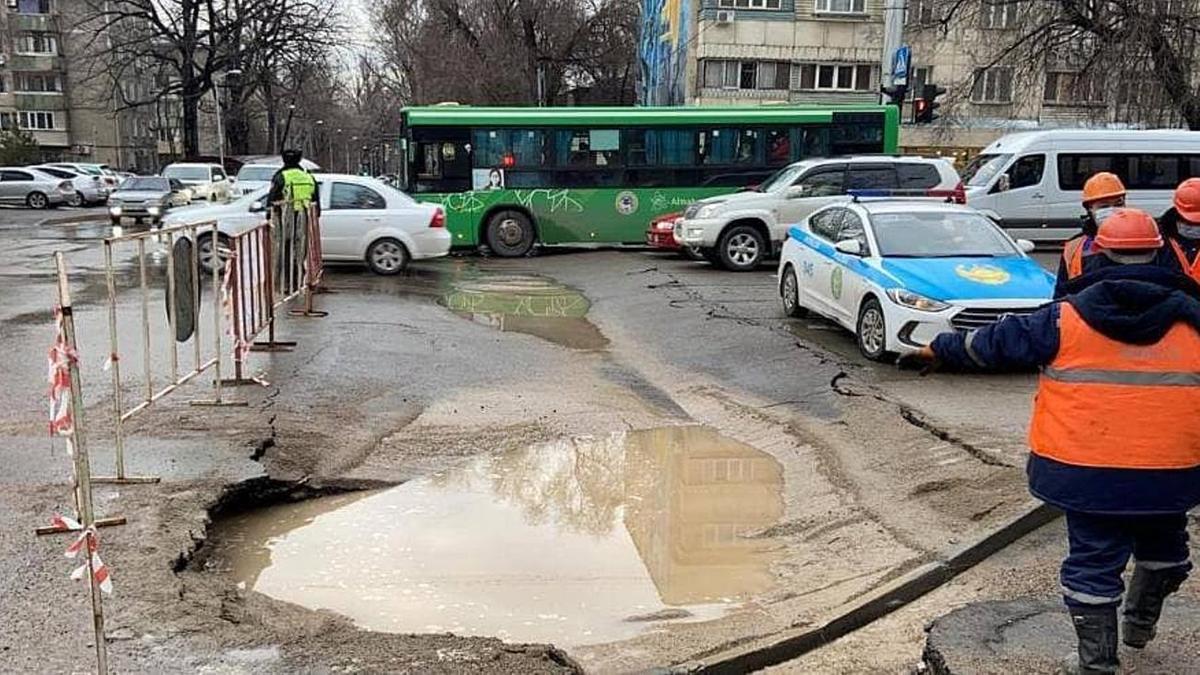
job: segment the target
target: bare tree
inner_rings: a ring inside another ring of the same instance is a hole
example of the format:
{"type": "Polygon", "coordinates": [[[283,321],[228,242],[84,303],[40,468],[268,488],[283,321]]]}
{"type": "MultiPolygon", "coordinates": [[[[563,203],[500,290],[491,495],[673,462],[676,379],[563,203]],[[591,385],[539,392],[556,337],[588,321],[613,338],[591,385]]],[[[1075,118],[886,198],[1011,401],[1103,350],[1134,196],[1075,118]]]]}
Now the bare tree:
{"type": "Polygon", "coordinates": [[[1200,129],[1200,77],[1196,37],[1200,29],[1200,0],[941,0],[914,0],[909,6],[910,23],[924,24],[926,32],[935,32],[967,47],[975,61],[975,69],[959,86],[969,90],[982,86],[981,74],[992,66],[1012,67],[1022,77],[1017,81],[1048,101],[1064,99],[1098,120],[1162,126],[1182,123],[1191,129],[1200,129]],[[964,38],[963,33],[982,27],[1005,29],[964,38]]]}
{"type": "Polygon", "coordinates": [[[317,53],[336,43],[337,22],[336,3],[332,0],[85,0],[88,8],[77,29],[88,31],[94,36],[88,45],[95,73],[112,79],[125,107],[156,105],[164,99],[178,99],[182,117],[182,149],[185,157],[199,154],[199,102],[216,84],[218,73],[239,69],[252,77],[231,81],[234,119],[231,128],[235,146],[244,144],[244,128],[239,108],[255,93],[261,72],[271,72],[278,78],[278,69],[286,67],[289,58],[308,49],[317,53]],[[131,96],[122,83],[144,79],[147,73],[153,73],[156,86],[143,96],[131,96]]]}

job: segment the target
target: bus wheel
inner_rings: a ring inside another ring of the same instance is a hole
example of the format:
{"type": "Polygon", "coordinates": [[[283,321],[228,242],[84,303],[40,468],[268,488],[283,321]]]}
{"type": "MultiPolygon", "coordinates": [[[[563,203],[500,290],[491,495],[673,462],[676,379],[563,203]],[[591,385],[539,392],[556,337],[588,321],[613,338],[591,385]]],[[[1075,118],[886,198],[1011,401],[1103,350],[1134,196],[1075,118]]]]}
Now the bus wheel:
{"type": "Polygon", "coordinates": [[[535,238],[533,224],[527,216],[517,211],[502,211],[493,215],[488,221],[485,236],[488,245],[495,254],[501,257],[520,257],[529,253],[533,246],[535,238]]]}

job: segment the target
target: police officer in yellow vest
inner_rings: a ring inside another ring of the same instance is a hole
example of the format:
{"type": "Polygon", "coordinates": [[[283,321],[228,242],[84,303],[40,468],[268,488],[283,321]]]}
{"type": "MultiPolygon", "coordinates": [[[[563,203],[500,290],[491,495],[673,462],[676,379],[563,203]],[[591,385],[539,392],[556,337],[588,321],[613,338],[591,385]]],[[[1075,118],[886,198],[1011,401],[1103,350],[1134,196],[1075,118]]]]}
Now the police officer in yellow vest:
{"type": "Polygon", "coordinates": [[[288,201],[293,209],[299,211],[304,209],[315,202],[317,187],[316,179],[301,166],[302,155],[299,150],[289,149],[282,152],[283,168],[273,176],[268,201],[273,205],[288,201]]]}

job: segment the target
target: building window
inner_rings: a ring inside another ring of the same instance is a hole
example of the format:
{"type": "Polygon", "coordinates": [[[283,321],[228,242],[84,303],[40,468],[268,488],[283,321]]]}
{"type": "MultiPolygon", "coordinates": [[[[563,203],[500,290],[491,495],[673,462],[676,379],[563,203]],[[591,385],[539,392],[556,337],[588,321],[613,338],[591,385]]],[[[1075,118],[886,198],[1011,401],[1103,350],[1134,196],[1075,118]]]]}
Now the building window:
{"type": "Polygon", "coordinates": [[[20,129],[31,130],[53,130],[57,128],[55,125],[55,114],[51,112],[20,111],[18,114],[18,121],[20,129]]]}
{"type": "Polygon", "coordinates": [[[814,12],[819,13],[850,14],[860,14],[865,13],[865,0],[815,0],[814,12]]]}
{"type": "Polygon", "coordinates": [[[971,101],[975,103],[1012,103],[1012,87],[1013,69],[1009,67],[993,67],[985,69],[976,69],[972,88],[971,101]]]}
{"type": "Polygon", "coordinates": [[[718,0],[718,7],[724,9],[747,9],[770,10],[777,10],[781,9],[781,0],[718,0]]]}
{"type": "Polygon", "coordinates": [[[851,91],[871,91],[871,65],[803,64],[800,67],[800,90],[851,91]]]}
{"type": "Polygon", "coordinates": [[[985,29],[1008,29],[1015,25],[1018,6],[1015,0],[982,0],[981,15],[981,27],[985,29]]]}
{"type": "Polygon", "coordinates": [[[56,73],[15,73],[14,78],[14,91],[21,93],[60,93],[62,89],[60,76],[56,73]]]}
{"type": "Polygon", "coordinates": [[[10,3],[10,6],[15,5],[18,14],[51,14],[51,0],[17,0],[17,3],[10,3]]]}
{"type": "Polygon", "coordinates": [[[16,40],[16,52],[20,54],[57,54],[57,41],[54,35],[47,33],[28,33],[17,36],[16,40]]]}
{"type": "Polygon", "coordinates": [[[924,26],[932,25],[938,22],[938,18],[935,12],[935,0],[909,0],[906,9],[906,23],[911,25],[924,26]]]}
{"type": "Polygon", "coordinates": [[[15,130],[17,127],[17,117],[16,113],[8,112],[2,112],[0,115],[0,130],[9,131],[15,130]]]}
{"type": "Polygon", "coordinates": [[[1104,87],[1101,79],[1094,76],[1085,76],[1078,73],[1068,72],[1047,72],[1046,76],[1043,97],[1043,101],[1048,104],[1077,105],[1089,105],[1102,104],[1104,100],[1104,87]]]}
{"type": "Polygon", "coordinates": [[[786,62],[772,62],[713,60],[704,60],[704,86],[708,88],[749,89],[775,90],[788,88],[790,80],[790,64],[786,62]]]}

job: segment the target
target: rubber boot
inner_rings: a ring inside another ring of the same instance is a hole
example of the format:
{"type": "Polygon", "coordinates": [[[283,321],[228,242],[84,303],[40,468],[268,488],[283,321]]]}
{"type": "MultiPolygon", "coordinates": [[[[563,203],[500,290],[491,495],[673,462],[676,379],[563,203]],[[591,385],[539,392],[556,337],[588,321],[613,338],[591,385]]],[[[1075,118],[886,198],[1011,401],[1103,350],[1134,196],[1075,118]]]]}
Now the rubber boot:
{"type": "Polygon", "coordinates": [[[1155,637],[1157,623],[1160,617],[1165,599],[1178,589],[1187,576],[1187,568],[1183,565],[1164,569],[1148,569],[1136,565],[1130,582],[1123,613],[1122,638],[1126,645],[1139,649],[1143,648],[1155,637]]]}
{"type": "Polygon", "coordinates": [[[1062,672],[1066,675],[1108,675],[1117,673],[1119,667],[1118,654],[1118,624],[1116,607],[1077,608],[1069,608],[1078,642],[1077,653],[1072,655],[1063,663],[1062,672]]]}

